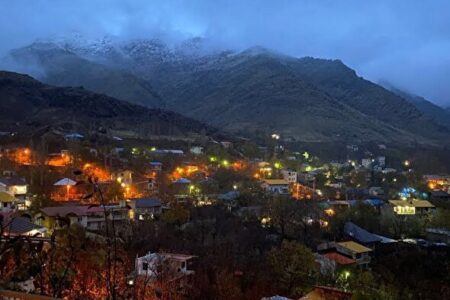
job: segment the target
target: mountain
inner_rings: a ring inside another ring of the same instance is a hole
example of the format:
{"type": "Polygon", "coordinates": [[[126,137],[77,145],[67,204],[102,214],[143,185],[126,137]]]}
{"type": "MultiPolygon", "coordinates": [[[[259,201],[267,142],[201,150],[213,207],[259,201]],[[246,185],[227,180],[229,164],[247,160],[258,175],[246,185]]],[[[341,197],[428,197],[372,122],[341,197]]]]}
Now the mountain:
{"type": "Polygon", "coordinates": [[[357,76],[356,72],[348,67],[339,60],[328,60],[311,58],[307,57],[291,61],[290,65],[296,74],[311,82],[333,96],[339,101],[345,103],[350,106],[373,118],[396,127],[410,132],[419,136],[439,139],[443,138],[447,135],[449,130],[433,120],[431,117],[423,113],[414,105],[402,97],[384,88],[361,77],[357,76]]]}
{"type": "Polygon", "coordinates": [[[381,140],[385,137],[413,141],[413,136],[369,118],[358,111],[336,100],[331,96],[291,72],[278,60],[259,55],[250,56],[246,53],[235,55],[225,55],[195,61],[188,68],[183,65],[173,67],[170,72],[164,73],[160,72],[158,86],[161,94],[170,108],[222,128],[232,131],[254,132],[262,129],[269,133],[275,131],[302,141],[357,140],[381,140]]]}
{"type": "Polygon", "coordinates": [[[159,109],[150,109],[79,88],[55,87],[43,84],[29,76],[10,72],[0,71],[0,123],[0,131],[15,131],[26,134],[32,134],[44,128],[59,130],[64,132],[73,131],[84,133],[96,133],[100,132],[116,136],[138,138],[149,138],[155,136],[174,136],[185,137],[204,134],[214,131],[201,123],[172,112],[159,109]]]}
{"type": "MultiPolygon", "coordinates": [[[[20,66],[18,70],[29,74],[49,84],[59,86],[81,86],[92,91],[137,104],[145,105],[151,107],[164,107],[164,103],[161,98],[149,82],[123,71],[112,68],[106,65],[90,61],[53,43],[39,42],[26,47],[11,51],[8,58],[10,64],[20,66]]],[[[113,60],[112,55],[109,59],[113,60]]]]}
{"type": "Polygon", "coordinates": [[[287,56],[259,47],[254,47],[241,52],[224,52],[214,53],[187,60],[177,60],[176,64],[169,61],[160,64],[149,58],[146,63],[154,67],[133,69],[131,66],[128,70],[152,82],[165,100],[169,108],[231,131],[248,131],[262,129],[268,132],[277,131],[301,141],[375,141],[415,143],[436,141],[448,136],[448,131],[432,121],[404,99],[385,89],[356,75],[356,73],[339,61],[308,58],[299,59],[287,56]]]}
{"type": "MultiPolygon", "coordinates": [[[[215,48],[208,44],[208,40],[194,39],[174,45],[168,45],[159,40],[152,39],[146,40],[118,41],[104,39],[97,41],[66,40],[54,42],[54,46],[81,60],[124,74],[128,74],[149,83],[161,98],[163,107],[228,131],[248,135],[266,136],[275,131],[292,140],[304,142],[342,142],[361,143],[372,142],[437,145],[449,140],[450,130],[400,96],[359,76],[341,61],[310,58],[297,58],[285,55],[260,47],[255,47],[239,52],[215,48]]],[[[75,64],[63,64],[58,57],[63,56],[61,52],[48,60],[48,65],[60,69],[66,84],[72,85],[78,75],[75,64]]],[[[96,69],[90,79],[95,87],[109,79],[95,77],[96,69]]],[[[16,61],[24,61],[24,55],[16,55],[23,50],[15,50],[16,61]]],[[[152,106],[156,104],[143,98],[138,102],[152,106]]]]}
{"type": "Polygon", "coordinates": [[[437,123],[450,129],[450,110],[437,105],[420,96],[414,95],[391,86],[390,85],[389,90],[400,96],[412,104],[424,115],[432,119],[437,123]]]}

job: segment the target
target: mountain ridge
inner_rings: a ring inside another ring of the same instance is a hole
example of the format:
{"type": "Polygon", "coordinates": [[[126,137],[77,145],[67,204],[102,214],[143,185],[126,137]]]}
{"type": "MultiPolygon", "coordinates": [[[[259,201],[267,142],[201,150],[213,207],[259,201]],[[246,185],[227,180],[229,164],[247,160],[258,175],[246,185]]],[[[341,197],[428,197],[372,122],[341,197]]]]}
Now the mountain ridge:
{"type": "Polygon", "coordinates": [[[28,66],[32,66],[32,70],[38,70],[37,74],[32,71],[28,73],[51,85],[60,86],[82,86],[93,91],[100,93],[107,94],[112,97],[151,107],[159,107],[164,108],[164,103],[159,95],[154,90],[150,83],[131,74],[109,67],[106,65],[90,61],[54,44],[48,43],[36,43],[29,46],[11,51],[8,58],[13,64],[20,60],[21,64],[28,66]]]}
{"type": "Polygon", "coordinates": [[[450,109],[446,109],[431,102],[423,97],[415,95],[411,93],[403,91],[391,85],[387,86],[387,88],[396,94],[402,97],[407,101],[414,105],[415,107],[425,115],[432,119],[439,124],[446,127],[446,128],[450,129],[450,109]]]}
{"type": "Polygon", "coordinates": [[[4,131],[16,131],[29,134],[41,128],[47,128],[60,129],[64,131],[97,132],[101,128],[106,131],[119,136],[121,131],[126,137],[141,138],[147,138],[154,135],[167,136],[179,136],[200,135],[206,133],[212,133],[217,131],[197,121],[187,118],[176,113],[159,109],[151,109],[78,88],[68,87],[56,87],[44,84],[27,75],[4,71],[0,71],[0,120],[0,128],[4,131]]]}
{"type": "Polygon", "coordinates": [[[164,103],[164,107],[231,132],[249,135],[257,133],[266,134],[276,131],[297,141],[396,142],[411,144],[421,143],[435,146],[450,136],[448,128],[437,122],[402,97],[357,75],[357,73],[339,60],[330,60],[307,57],[303,58],[290,57],[261,47],[253,47],[240,52],[224,50],[195,51],[205,47],[202,40],[186,42],[190,55],[184,55],[180,45],[170,47],[159,40],[140,40],[116,44],[109,42],[105,44],[105,51],[113,47],[122,57],[111,62],[99,49],[86,56],[87,46],[78,54],[75,46],[69,46],[74,56],[90,57],[90,61],[136,77],[150,83],[164,103]]]}

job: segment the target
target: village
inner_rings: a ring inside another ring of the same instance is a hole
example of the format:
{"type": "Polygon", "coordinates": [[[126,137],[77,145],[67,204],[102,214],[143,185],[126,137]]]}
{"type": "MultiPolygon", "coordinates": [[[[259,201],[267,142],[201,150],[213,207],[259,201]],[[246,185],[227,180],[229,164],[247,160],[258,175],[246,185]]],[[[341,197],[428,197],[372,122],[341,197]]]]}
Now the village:
{"type": "MultiPolygon", "coordinates": [[[[16,273],[6,264],[1,271],[3,283],[9,282],[11,290],[63,296],[66,282],[85,286],[81,291],[98,298],[113,287],[128,294],[165,293],[176,299],[194,294],[193,286],[200,287],[212,295],[218,294],[251,299],[259,298],[270,299],[276,295],[306,299],[351,299],[356,295],[379,297],[369,299],[393,299],[406,290],[398,284],[409,285],[412,293],[417,274],[413,272],[400,281],[396,273],[385,274],[386,266],[398,263],[400,273],[404,264],[440,263],[450,251],[450,174],[421,174],[415,170],[415,160],[395,159],[367,152],[360,153],[357,145],[349,145],[346,160],[324,162],[311,151],[290,151],[278,134],[272,134],[265,145],[259,146],[249,141],[205,141],[190,143],[128,141],[118,137],[112,137],[110,142],[96,147],[80,133],[69,133],[37,147],[9,138],[2,143],[0,158],[0,220],[3,249],[16,238],[23,237],[32,245],[42,245],[38,252],[64,251],[69,256],[38,271],[29,269],[35,256],[23,253],[25,263],[15,262],[16,273]],[[77,246],[90,256],[101,255],[109,264],[98,264],[98,277],[86,273],[90,267],[74,258],[81,253],[77,246]],[[84,249],[86,245],[73,245],[70,237],[92,242],[91,250],[84,249]],[[76,275],[61,274],[53,264],[59,264],[76,275]],[[264,284],[274,276],[282,279],[276,284],[264,284]],[[45,281],[45,271],[58,280],[45,281]],[[37,285],[29,278],[40,277],[41,282],[37,285]],[[287,274],[284,268],[292,265],[292,274],[287,274]],[[96,248],[103,249],[102,254],[96,253],[96,248]],[[105,277],[108,285],[101,285],[105,277]],[[84,283],[82,276],[90,277],[84,283]]],[[[386,145],[379,145],[381,154],[386,145]]]]}

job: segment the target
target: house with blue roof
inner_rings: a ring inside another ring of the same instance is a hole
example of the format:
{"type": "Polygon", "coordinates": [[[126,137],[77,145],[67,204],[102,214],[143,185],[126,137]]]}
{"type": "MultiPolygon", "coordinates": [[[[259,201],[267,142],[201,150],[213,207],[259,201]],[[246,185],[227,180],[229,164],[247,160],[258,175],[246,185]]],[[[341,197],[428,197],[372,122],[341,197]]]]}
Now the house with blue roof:
{"type": "Polygon", "coordinates": [[[344,226],[344,232],[346,236],[355,241],[366,246],[372,247],[376,244],[381,242],[382,240],[381,238],[376,235],[371,233],[364,229],[351,222],[346,222],[344,226]]]}
{"type": "Polygon", "coordinates": [[[368,199],[364,200],[364,203],[371,206],[376,207],[380,207],[386,204],[387,203],[383,200],[378,198],[370,198],[372,199],[368,199]]]}
{"type": "Polygon", "coordinates": [[[153,161],[149,163],[150,167],[151,172],[152,171],[156,171],[158,172],[162,170],[162,166],[163,166],[162,162],[158,161],[153,161]]]}

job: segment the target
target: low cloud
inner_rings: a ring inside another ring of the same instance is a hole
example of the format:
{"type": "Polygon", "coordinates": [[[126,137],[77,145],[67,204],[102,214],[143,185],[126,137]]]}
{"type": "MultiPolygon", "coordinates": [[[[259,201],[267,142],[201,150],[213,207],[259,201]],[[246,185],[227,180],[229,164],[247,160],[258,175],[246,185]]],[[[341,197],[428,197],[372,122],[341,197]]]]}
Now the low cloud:
{"type": "Polygon", "coordinates": [[[4,55],[8,50],[29,44],[36,39],[67,35],[75,32],[92,38],[110,35],[125,39],[157,37],[172,41],[198,36],[206,37],[217,46],[238,49],[259,45],[295,56],[309,56],[341,59],[363,76],[374,81],[386,81],[407,91],[421,95],[439,104],[450,105],[450,85],[446,82],[450,74],[450,2],[442,0],[427,1],[417,0],[380,0],[374,1],[345,0],[340,1],[332,0],[270,0],[266,1],[248,0],[99,0],[79,0],[75,1],[55,0],[0,0],[0,10],[2,14],[0,21],[0,55],[4,55]]]}

